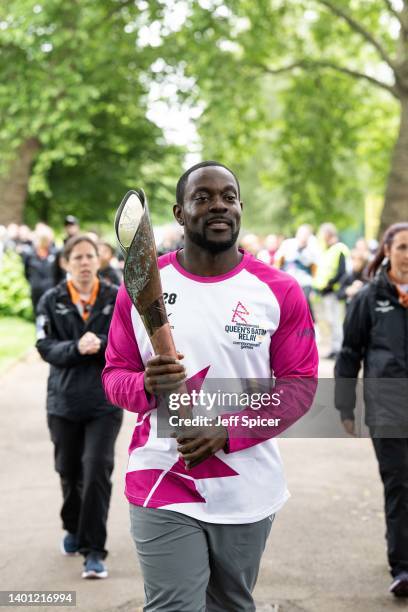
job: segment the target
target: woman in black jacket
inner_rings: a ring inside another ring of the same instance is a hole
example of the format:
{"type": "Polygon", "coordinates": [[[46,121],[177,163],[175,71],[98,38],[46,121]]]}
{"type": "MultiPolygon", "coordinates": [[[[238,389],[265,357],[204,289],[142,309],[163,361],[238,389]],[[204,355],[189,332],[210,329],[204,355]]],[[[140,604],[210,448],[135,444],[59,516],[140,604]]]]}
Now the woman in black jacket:
{"type": "Polygon", "coordinates": [[[81,553],[85,556],[82,578],[106,578],[107,570],[103,561],[106,555],[106,525],[111,492],[111,475],[114,463],[114,445],[121,426],[123,411],[107,402],[101,383],[101,374],[105,364],[105,351],[110,323],[118,288],[97,279],[99,262],[96,244],[88,236],[75,236],[66,243],[64,253],[69,279],[47,292],[40,300],[37,319],[37,348],[43,359],[50,364],[47,392],[47,414],[50,433],[55,449],[55,467],[61,478],[63,497],[61,516],[64,528],[67,532],[61,544],[61,552],[66,555],[81,553]]]}
{"type": "Polygon", "coordinates": [[[349,305],[344,325],[344,339],[342,349],[336,361],[336,406],[340,413],[347,434],[355,435],[354,407],[356,382],[362,359],[364,363],[364,397],[366,412],[365,420],[371,435],[384,487],[388,558],[393,580],[389,590],[396,596],[408,597],[408,222],[393,224],[387,229],[375,258],[368,269],[372,281],[357,293],[349,305]]]}

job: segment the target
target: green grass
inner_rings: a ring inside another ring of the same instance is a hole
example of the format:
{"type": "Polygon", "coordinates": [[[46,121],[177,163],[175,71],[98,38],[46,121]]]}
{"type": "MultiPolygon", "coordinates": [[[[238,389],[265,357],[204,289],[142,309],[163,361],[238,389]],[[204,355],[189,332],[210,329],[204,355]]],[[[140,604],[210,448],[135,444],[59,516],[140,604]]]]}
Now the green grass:
{"type": "Polygon", "coordinates": [[[16,317],[0,317],[0,373],[3,371],[15,361],[22,357],[35,342],[35,324],[16,317]]]}

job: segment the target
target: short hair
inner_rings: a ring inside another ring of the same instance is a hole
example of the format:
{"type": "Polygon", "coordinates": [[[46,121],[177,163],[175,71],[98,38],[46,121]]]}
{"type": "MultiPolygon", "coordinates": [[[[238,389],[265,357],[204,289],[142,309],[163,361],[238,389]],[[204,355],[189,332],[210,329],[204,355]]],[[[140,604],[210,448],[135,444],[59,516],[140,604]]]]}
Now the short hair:
{"type": "Polygon", "coordinates": [[[78,244],[83,242],[87,242],[92,245],[95,250],[97,257],[99,254],[98,247],[94,240],[85,234],[73,236],[65,243],[63,251],[63,257],[68,261],[72,251],[78,244]]]}
{"type": "Polygon", "coordinates": [[[334,224],[329,222],[326,222],[321,225],[319,229],[319,233],[327,233],[332,236],[338,236],[337,228],[334,224]]]}
{"type": "Polygon", "coordinates": [[[111,251],[112,255],[112,257],[115,253],[115,250],[113,246],[108,241],[102,240],[98,240],[97,246],[99,247],[103,246],[107,248],[111,251]]]}
{"type": "Polygon", "coordinates": [[[186,185],[189,177],[192,172],[201,168],[210,167],[220,167],[226,169],[234,178],[237,185],[238,191],[238,197],[240,197],[240,186],[238,178],[232,170],[223,164],[213,160],[209,160],[198,163],[194,165],[184,172],[184,174],[179,178],[176,189],[176,200],[178,205],[183,205],[186,185]]]}
{"type": "Polygon", "coordinates": [[[79,221],[78,220],[75,216],[71,215],[67,215],[64,220],[64,225],[79,225],[79,221]]]}

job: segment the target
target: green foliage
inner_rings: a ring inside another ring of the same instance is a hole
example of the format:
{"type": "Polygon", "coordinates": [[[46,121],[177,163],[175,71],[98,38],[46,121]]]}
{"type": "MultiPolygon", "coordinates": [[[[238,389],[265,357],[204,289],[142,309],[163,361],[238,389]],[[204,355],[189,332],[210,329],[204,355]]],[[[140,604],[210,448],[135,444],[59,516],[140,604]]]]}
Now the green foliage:
{"type": "Polygon", "coordinates": [[[291,231],[301,222],[319,223],[326,220],[334,221],[342,228],[362,225],[366,196],[381,194],[384,190],[400,114],[399,104],[386,90],[363,78],[357,78],[359,73],[373,76],[392,85],[392,75],[369,38],[379,40],[385,53],[395,58],[398,44],[395,18],[382,0],[345,2],[341,0],[257,0],[204,0],[191,2],[189,16],[181,30],[170,35],[163,44],[162,54],[173,67],[182,66],[185,74],[193,78],[196,84],[190,93],[190,101],[204,103],[204,110],[197,124],[203,145],[203,157],[219,159],[233,167],[240,175],[245,203],[245,220],[247,227],[265,233],[272,231],[291,231]],[[345,12],[347,20],[339,15],[338,10],[345,12]]]}
{"type": "Polygon", "coordinates": [[[363,192],[357,165],[355,161],[355,150],[357,146],[357,125],[359,113],[360,95],[350,89],[349,78],[332,73],[309,75],[302,73],[286,90],[284,96],[285,102],[282,114],[282,126],[276,144],[280,154],[279,166],[274,178],[281,187],[291,213],[296,219],[296,223],[310,223],[319,224],[326,220],[328,216],[341,226],[346,226],[353,221],[363,220],[363,209],[357,216],[356,211],[363,200],[363,192]]]}
{"type": "Polygon", "coordinates": [[[160,129],[147,116],[148,97],[153,78],[160,83],[181,74],[190,79],[188,86],[179,81],[178,100],[202,106],[204,110],[197,123],[204,158],[216,158],[232,166],[240,175],[246,207],[246,225],[259,231],[292,231],[302,220],[316,224],[329,219],[342,226],[361,224],[366,197],[383,193],[398,125],[400,107],[387,91],[374,86],[373,77],[392,85],[392,73],[383,56],[397,57],[408,45],[398,45],[397,21],[383,0],[184,0],[179,3],[171,1],[85,0],[70,3],[63,0],[11,0],[0,7],[0,118],[0,158],[3,168],[25,138],[35,138],[41,147],[30,180],[26,221],[32,224],[41,218],[57,227],[66,213],[76,214],[85,224],[107,222],[127,188],[143,185],[148,193],[155,223],[170,219],[175,184],[182,166],[183,150],[167,144],[160,129]],[[187,17],[179,28],[169,27],[169,15],[181,5],[187,8],[187,17]],[[143,42],[143,33],[150,28],[159,35],[158,42],[143,42]],[[357,79],[359,73],[372,76],[372,81],[357,79]],[[163,67],[152,69],[159,58],[163,67]]]}
{"type": "Polygon", "coordinates": [[[33,319],[32,306],[29,287],[24,275],[23,266],[20,255],[13,251],[7,251],[3,256],[0,265],[0,317],[11,316],[16,316],[29,321],[33,319]]]}
{"type": "Polygon", "coordinates": [[[0,151],[4,172],[10,158],[16,151],[19,144],[29,137],[37,139],[40,146],[30,181],[26,221],[33,223],[40,218],[57,226],[66,213],[77,214],[84,222],[102,220],[117,206],[126,189],[151,181],[152,165],[158,170],[154,180],[154,195],[163,199],[163,190],[169,196],[163,174],[168,171],[172,179],[177,176],[182,160],[182,150],[166,143],[161,130],[147,116],[148,73],[157,53],[151,47],[138,44],[139,32],[150,12],[154,13],[162,5],[151,0],[148,13],[138,8],[139,3],[122,0],[85,0],[70,3],[63,0],[11,0],[0,8],[0,67],[2,74],[0,89],[0,151]]]}
{"type": "MultiPolygon", "coordinates": [[[[49,183],[52,189],[52,200],[38,194],[29,196],[26,219],[30,225],[34,225],[38,219],[45,219],[54,227],[58,227],[66,214],[75,214],[80,220],[82,226],[94,227],[102,221],[113,223],[114,213],[126,191],[138,187],[143,187],[148,195],[153,215],[166,221],[172,208],[167,205],[174,199],[174,186],[180,172],[181,163],[180,152],[169,149],[149,152],[149,143],[146,143],[145,155],[155,161],[146,160],[141,166],[140,152],[136,151],[133,158],[118,156],[107,151],[103,153],[96,150],[94,154],[85,157],[72,167],[67,167],[62,164],[54,164],[48,174],[49,183]]],[[[131,143],[139,140],[130,138],[131,143]]],[[[99,144],[94,142],[95,149],[99,144]]]]}
{"type": "Polygon", "coordinates": [[[22,357],[34,344],[35,340],[35,330],[34,325],[20,318],[14,317],[1,317],[0,318],[0,335],[2,339],[0,347],[0,373],[8,367],[15,361],[22,357]]]}

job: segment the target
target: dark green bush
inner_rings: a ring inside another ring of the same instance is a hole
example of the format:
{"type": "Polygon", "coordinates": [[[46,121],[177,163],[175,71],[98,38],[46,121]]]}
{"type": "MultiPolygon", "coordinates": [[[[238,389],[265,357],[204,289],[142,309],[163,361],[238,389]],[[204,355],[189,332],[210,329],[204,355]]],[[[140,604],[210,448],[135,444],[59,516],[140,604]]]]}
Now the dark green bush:
{"type": "Polygon", "coordinates": [[[20,256],[16,253],[12,251],[7,251],[3,256],[0,265],[0,316],[16,316],[28,320],[33,320],[33,314],[29,286],[25,278],[23,264],[20,256]]]}

